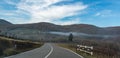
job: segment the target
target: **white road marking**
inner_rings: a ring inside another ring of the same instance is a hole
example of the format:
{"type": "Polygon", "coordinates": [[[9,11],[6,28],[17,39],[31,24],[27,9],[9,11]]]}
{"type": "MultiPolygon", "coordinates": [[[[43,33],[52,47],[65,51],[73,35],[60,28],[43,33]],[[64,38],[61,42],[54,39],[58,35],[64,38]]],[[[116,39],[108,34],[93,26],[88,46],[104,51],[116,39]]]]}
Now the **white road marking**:
{"type": "Polygon", "coordinates": [[[82,58],[84,58],[84,57],[71,50],[66,48],[60,47],[61,48],[71,52],[82,58]]]}
{"type": "Polygon", "coordinates": [[[44,57],[47,58],[48,58],[53,51],[53,49],[52,45],[50,45],[51,49],[51,51],[44,57]]]}

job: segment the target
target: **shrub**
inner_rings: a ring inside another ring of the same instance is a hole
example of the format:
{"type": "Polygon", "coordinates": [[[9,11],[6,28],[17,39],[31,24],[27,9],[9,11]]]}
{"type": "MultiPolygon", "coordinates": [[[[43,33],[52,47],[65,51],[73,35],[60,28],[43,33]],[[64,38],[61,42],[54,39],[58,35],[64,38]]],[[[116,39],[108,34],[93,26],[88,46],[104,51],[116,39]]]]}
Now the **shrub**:
{"type": "Polygon", "coordinates": [[[7,49],[3,52],[5,56],[7,56],[14,55],[18,53],[15,49],[10,48],[8,49],[7,49]]]}
{"type": "Polygon", "coordinates": [[[3,54],[3,50],[1,46],[0,48],[0,56],[4,55],[3,54]]]}
{"type": "Polygon", "coordinates": [[[0,46],[4,49],[11,47],[10,45],[10,41],[2,39],[0,39],[0,46]]]}

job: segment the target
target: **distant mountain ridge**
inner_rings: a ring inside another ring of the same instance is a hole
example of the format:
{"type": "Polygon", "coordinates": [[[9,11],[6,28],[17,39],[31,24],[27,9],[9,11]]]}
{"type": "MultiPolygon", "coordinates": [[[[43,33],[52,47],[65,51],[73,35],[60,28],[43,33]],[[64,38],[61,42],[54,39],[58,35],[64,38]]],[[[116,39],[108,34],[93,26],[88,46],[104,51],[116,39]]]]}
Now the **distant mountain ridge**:
{"type": "Polygon", "coordinates": [[[56,25],[51,23],[45,22],[36,23],[26,24],[13,24],[8,22],[4,20],[0,20],[0,26],[3,26],[4,24],[4,28],[6,24],[7,25],[6,29],[11,30],[19,29],[22,28],[31,29],[43,31],[47,32],[51,31],[64,32],[77,32],[89,34],[104,34],[102,35],[107,34],[114,35],[119,34],[120,36],[120,32],[117,31],[120,31],[120,27],[119,26],[117,27],[111,27],[103,28],[92,25],[86,24],[80,24],[66,25],[56,25]]]}
{"type": "Polygon", "coordinates": [[[39,23],[27,24],[18,24],[7,27],[7,29],[12,29],[10,30],[14,29],[21,28],[34,29],[47,32],[51,31],[64,32],[80,32],[90,34],[96,34],[97,31],[101,29],[101,28],[91,25],[85,24],[81,24],[67,25],[57,25],[50,23],[44,22],[39,23]]]}
{"type": "MultiPolygon", "coordinates": [[[[57,25],[52,23],[44,22],[37,23],[25,24],[13,24],[8,22],[4,20],[0,20],[0,35],[8,36],[9,37],[13,37],[19,39],[37,40],[38,42],[38,40],[45,41],[65,41],[67,40],[66,35],[69,35],[69,33],[73,33],[75,37],[90,39],[90,38],[103,39],[107,39],[115,37],[120,36],[120,31],[119,27],[120,28],[119,26],[115,27],[108,27],[104,28],[95,26],[93,25],[85,24],[81,24],[65,25],[57,25]]],[[[75,39],[78,40],[80,39],[75,39]]]]}
{"type": "Polygon", "coordinates": [[[2,19],[0,19],[0,25],[8,25],[13,24],[9,22],[2,19]]]}
{"type": "Polygon", "coordinates": [[[6,27],[13,25],[13,24],[5,20],[1,19],[0,20],[0,31],[2,29],[6,29],[6,27]]]}

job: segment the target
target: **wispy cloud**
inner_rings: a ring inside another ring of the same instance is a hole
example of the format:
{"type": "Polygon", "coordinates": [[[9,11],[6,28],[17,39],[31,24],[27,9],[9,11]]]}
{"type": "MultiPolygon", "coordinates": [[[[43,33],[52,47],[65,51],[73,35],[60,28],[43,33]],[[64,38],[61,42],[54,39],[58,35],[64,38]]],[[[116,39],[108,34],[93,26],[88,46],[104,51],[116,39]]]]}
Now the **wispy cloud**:
{"type": "MultiPolygon", "coordinates": [[[[79,11],[79,12],[87,8],[87,5],[83,5],[81,2],[77,2],[72,4],[56,5],[53,4],[58,3],[59,3],[63,1],[66,1],[64,0],[22,0],[17,6],[17,7],[19,10],[23,10],[30,13],[31,17],[31,19],[27,22],[29,23],[44,22],[49,22],[58,21],[63,18],[66,17],[73,16],[80,13],[77,12],[79,11]]],[[[76,22],[76,20],[71,20],[74,21],[76,22]]]]}
{"type": "Polygon", "coordinates": [[[101,11],[96,13],[95,16],[104,17],[108,17],[115,16],[117,15],[113,13],[112,10],[103,10],[101,11]]]}
{"type": "Polygon", "coordinates": [[[12,0],[5,0],[5,4],[6,3],[10,5],[14,5],[14,9],[15,8],[17,9],[10,10],[6,10],[2,8],[3,7],[5,6],[0,6],[2,9],[0,9],[0,13],[1,11],[0,15],[2,15],[6,19],[11,22],[22,24],[23,23],[30,23],[45,22],[52,22],[52,23],[64,25],[65,24],[72,24],[79,23],[80,21],[80,19],[78,18],[69,19],[69,18],[64,21],[60,20],[66,17],[70,17],[78,15],[80,15],[81,12],[88,7],[88,5],[84,5],[82,2],[78,1],[73,3],[57,5],[57,3],[67,2],[67,3],[71,1],[72,0],[21,0],[18,2],[17,3],[12,0]]]}
{"type": "Polygon", "coordinates": [[[17,3],[15,2],[12,1],[14,0],[4,0],[5,2],[11,5],[17,5],[17,3]]]}

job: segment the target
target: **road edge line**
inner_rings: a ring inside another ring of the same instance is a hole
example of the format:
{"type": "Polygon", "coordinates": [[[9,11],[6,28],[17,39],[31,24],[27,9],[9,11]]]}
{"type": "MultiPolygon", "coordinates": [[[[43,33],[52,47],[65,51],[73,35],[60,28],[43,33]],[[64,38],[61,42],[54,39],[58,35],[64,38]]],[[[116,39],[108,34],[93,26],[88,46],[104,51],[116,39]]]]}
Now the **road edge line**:
{"type": "Polygon", "coordinates": [[[47,58],[48,58],[53,51],[53,47],[51,46],[50,45],[51,49],[50,52],[44,57],[47,58]]]}
{"type": "Polygon", "coordinates": [[[75,52],[71,50],[66,48],[60,47],[61,48],[71,52],[82,58],[84,58],[84,57],[75,52]]]}

